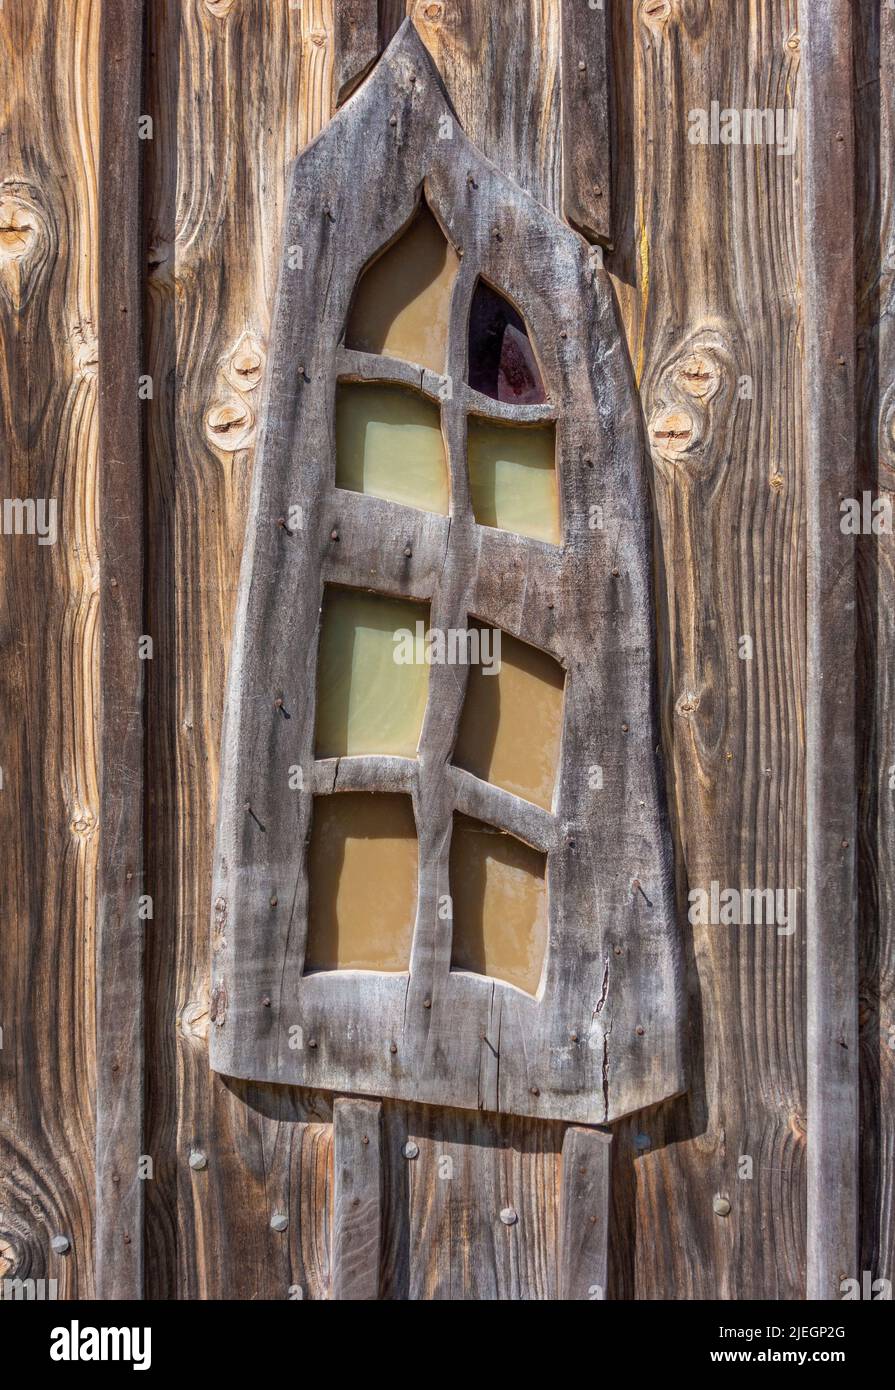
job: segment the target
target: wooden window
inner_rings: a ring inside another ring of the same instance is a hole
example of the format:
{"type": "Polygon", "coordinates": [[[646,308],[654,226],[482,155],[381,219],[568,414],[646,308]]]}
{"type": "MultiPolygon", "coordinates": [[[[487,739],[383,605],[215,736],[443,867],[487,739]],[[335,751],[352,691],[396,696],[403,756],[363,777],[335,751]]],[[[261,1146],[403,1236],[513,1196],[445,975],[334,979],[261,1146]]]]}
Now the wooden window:
{"type": "Polygon", "coordinates": [[[255,471],[229,683],[214,881],[212,1065],[235,1076],[593,1123],[611,1120],[682,1089],[682,982],[670,856],[657,766],[649,511],[637,406],[607,278],[582,239],[484,161],[451,115],[437,71],[409,23],[365,83],[295,164],[282,245],[303,248],[300,269],[284,256],[273,328],[263,438],[255,471]],[[501,633],[501,670],[491,675],[468,643],[485,629],[501,633]],[[394,660],[400,632],[417,643],[425,659],[394,660]],[[346,184],[344,169],[365,170],[362,181],[346,184]]]}

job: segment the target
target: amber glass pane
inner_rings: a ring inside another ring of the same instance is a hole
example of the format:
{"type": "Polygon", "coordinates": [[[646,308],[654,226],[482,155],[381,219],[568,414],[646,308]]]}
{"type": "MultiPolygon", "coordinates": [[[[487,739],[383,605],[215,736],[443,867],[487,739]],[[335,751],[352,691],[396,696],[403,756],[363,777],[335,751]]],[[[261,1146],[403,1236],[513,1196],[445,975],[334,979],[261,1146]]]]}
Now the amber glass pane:
{"type": "Polygon", "coordinates": [[[559,507],[555,455],[555,433],[553,424],[534,426],[496,424],[471,415],[468,421],[468,467],[474,515],[479,524],[498,528],[555,544],[560,542],[559,507]]]}
{"type": "Polygon", "coordinates": [[[518,404],[543,403],[546,399],[541,377],[524,321],[517,311],[495,289],[479,279],[474,292],[469,321],[469,383],[474,389],[499,401],[518,404]]]}
{"type": "Polygon", "coordinates": [[[338,386],[336,417],[337,460],[335,481],[339,487],[443,514],[448,512],[448,476],[438,406],[415,391],[400,386],[344,383],[338,386]]]}
{"type": "Polygon", "coordinates": [[[470,669],[467,689],[453,761],[457,766],[518,796],[550,810],[560,756],[563,710],[564,671],[550,655],[505,633],[500,633],[500,669],[491,674],[480,664],[470,669]]]}
{"type": "Polygon", "coordinates": [[[394,794],[342,793],[315,798],[309,856],[309,919],[305,970],[363,969],[395,972],[408,970],[417,898],[418,864],[417,838],[410,797],[394,794]]]}
{"type": "Polygon", "coordinates": [[[450,877],[453,917],[452,968],[472,971],[506,981],[534,996],[540,982],[547,941],[546,856],[513,837],[490,826],[458,814],[454,818],[450,857],[450,877]]]}
{"type": "Polygon", "coordinates": [[[419,620],[428,628],[429,605],[328,586],[325,592],[317,675],[316,752],[317,758],[378,753],[415,758],[424,715],[428,685],[428,667],[424,664],[397,664],[395,634],[405,629],[413,633],[419,620]]]}
{"type": "Polygon", "coordinates": [[[358,284],[346,332],[346,347],[413,362],[442,375],[445,369],[451,291],[459,260],[425,203],[399,240],[365,270],[358,284]]]}

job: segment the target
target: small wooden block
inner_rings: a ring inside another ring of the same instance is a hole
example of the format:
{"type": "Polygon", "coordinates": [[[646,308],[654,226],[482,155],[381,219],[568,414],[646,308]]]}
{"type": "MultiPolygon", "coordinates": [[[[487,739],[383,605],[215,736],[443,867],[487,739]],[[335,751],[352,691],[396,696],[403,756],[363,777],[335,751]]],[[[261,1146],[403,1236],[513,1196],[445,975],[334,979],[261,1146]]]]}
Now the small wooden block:
{"type": "Polygon", "coordinates": [[[343,104],[366,75],[378,57],[380,51],[377,0],[334,0],[334,63],[333,86],[335,108],[343,104]]]}
{"type": "Polygon", "coordinates": [[[380,1258],[382,1213],[381,1107],[379,1102],[340,1097],[334,1104],[334,1164],[335,1176],[333,1209],[332,1300],[366,1301],[379,1299],[380,1258]]]}
{"type": "Polygon", "coordinates": [[[604,1130],[581,1127],[571,1127],[566,1130],[563,1143],[560,1241],[559,1298],[566,1301],[602,1301],[606,1298],[611,1152],[612,1135],[604,1130]]]}

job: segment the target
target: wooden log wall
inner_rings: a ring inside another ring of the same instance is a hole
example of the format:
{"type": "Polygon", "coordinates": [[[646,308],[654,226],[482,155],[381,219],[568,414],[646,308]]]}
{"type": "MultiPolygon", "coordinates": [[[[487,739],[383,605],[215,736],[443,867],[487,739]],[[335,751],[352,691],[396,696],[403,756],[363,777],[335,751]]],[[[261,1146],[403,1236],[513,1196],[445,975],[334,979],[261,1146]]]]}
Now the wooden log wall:
{"type": "MultiPolygon", "coordinates": [[[[686,1094],[613,1127],[608,1298],[804,1298],[806,1287],[806,435],[803,405],[802,158],[767,146],[691,144],[691,109],[798,106],[801,58],[797,0],[610,0],[611,251],[606,252],[641,396],[654,488],[664,744],[689,980],[691,1087],[686,1094]],[[796,930],[686,925],[687,892],[724,886],[799,890],[796,930]]],[[[154,900],[146,941],[145,1270],[148,1298],[322,1299],[352,1283],[371,1290],[369,1267],[332,1247],[334,1208],[347,1184],[333,1164],[333,1096],[216,1077],[208,1068],[210,884],[223,694],[289,159],[317,133],[370,58],[370,15],[347,27],[328,0],[153,0],[147,7],[143,111],[153,119],[144,147],[145,314],[146,608],[145,890],[154,900]]],[[[3,0],[0,12],[0,459],[4,498],[59,498],[59,544],[41,547],[28,535],[0,537],[0,1272],[60,1279],[60,1297],[94,1294],[94,1019],[100,692],[97,619],[102,536],[97,534],[98,98],[100,0],[3,0]]],[[[597,1205],[605,1200],[605,1150],[551,1123],[383,1102],[375,1136],[382,1195],[380,1298],[551,1298],[570,1288],[595,1297],[567,1234],[570,1155],[594,1150],[580,1185],[597,1205]]],[[[893,1277],[893,917],[892,538],[858,540],[861,1268],[893,1277]]],[[[561,93],[580,59],[565,51],[561,0],[380,0],[379,48],[409,12],[442,73],[462,125],[487,156],[558,215],[564,212],[561,93]]],[[[863,4],[855,8],[856,389],[861,486],[891,494],[895,485],[892,170],[895,10],[863,4]]],[[[335,1128],[351,1139],[365,1112],[347,1109],[335,1128]]],[[[593,200],[576,219],[602,236],[593,200]]]]}

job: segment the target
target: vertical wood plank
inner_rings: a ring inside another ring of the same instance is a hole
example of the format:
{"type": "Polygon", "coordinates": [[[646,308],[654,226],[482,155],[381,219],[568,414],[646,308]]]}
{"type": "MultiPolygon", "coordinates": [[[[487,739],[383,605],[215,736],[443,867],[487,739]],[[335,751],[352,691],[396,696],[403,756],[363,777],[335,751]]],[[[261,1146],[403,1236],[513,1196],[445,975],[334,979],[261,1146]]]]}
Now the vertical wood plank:
{"type": "Polygon", "coordinates": [[[99,334],[100,469],[100,827],[99,910],[96,929],[97,974],[96,1201],[96,1281],[99,1298],[140,1298],[143,1292],[143,1176],[138,1172],[143,1140],[143,926],[139,908],[143,886],[143,666],[138,645],[143,633],[143,433],[139,389],[142,361],[143,230],[138,125],[142,103],[143,53],[143,4],[127,0],[104,0],[100,44],[103,61],[100,96],[100,311],[99,334]]]}
{"type": "Polygon", "coordinates": [[[377,1300],[380,1295],[380,1274],[383,1198],[382,1151],[381,1139],[382,1108],[379,1102],[340,1097],[334,1103],[333,1130],[334,1193],[333,1201],[332,1299],[337,1300],[377,1300]]]}
{"type": "Polygon", "coordinates": [[[612,4],[616,112],[612,130],[617,249],[606,258],[619,294],[641,395],[653,463],[662,583],[658,614],[669,794],[678,850],[679,909],[688,961],[692,1057],[690,1090],[683,1096],[614,1128],[611,1297],[716,1299],[801,1298],[804,1292],[805,1025],[804,1020],[804,551],[798,150],[790,145],[692,141],[692,111],[780,109],[784,137],[796,128],[800,54],[795,0],[758,0],[754,5],[649,3],[612,4]],[[791,923],[778,927],[689,920],[691,890],[708,893],[773,889],[795,908],[791,923]]]}
{"type": "Polygon", "coordinates": [[[609,108],[609,60],[607,0],[560,0],[562,20],[561,57],[562,93],[562,164],[563,216],[589,240],[612,244],[609,108]]]}
{"type": "Polygon", "coordinates": [[[568,1301],[605,1301],[607,1287],[612,1135],[605,1131],[583,1127],[571,1127],[565,1132],[562,1151],[562,1199],[559,1257],[559,1298],[568,1301]]]}
{"type": "Polygon", "coordinates": [[[143,884],[143,667],[138,644],[145,630],[143,606],[143,510],[142,424],[138,383],[143,372],[142,335],[143,244],[139,120],[141,112],[143,52],[143,4],[128,0],[105,0],[102,7],[99,190],[100,224],[99,336],[101,719],[101,786],[97,992],[96,1268],[99,1298],[140,1298],[143,1291],[143,1177],[138,1170],[143,1147],[144,1064],[143,923],[139,914],[143,884]]]}
{"type": "Polygon", "coordinates": [[[856,637],[855,541],[841,530],[840,498],[855,496],[854,150],[852,116],[852,5],[846,0],[819,5],[800,0],[800,18],[803,52],[803,169],[804,395],[806,418],[806,499],[808,566],[807,622],[808,626],[806,794],[807,822],[808,1163],[807,1287],[809,1299],[840,1298],[843,1279],[858,1277],[858,1012],[856,856],[855,669],[856,637]]]}
{"type": "Polygon", "coordinates": [[[95,915],[99,801],[97,731],[98,658],[97,413],[97,172],[99,161],[99,4],[80,0],[59,8],[43,0],[6,0],[0,8],[0,497],[4,518],[0,549],[0,1278],[56,1279],[59,1300],[94,1296],[95,915]],[[51,1248],[57,1234],[70,1242],[63,1254],[51,1248]],[[36,507],[44,536],[34,529],[36,507]]]}
{"type": "MultiPolygon", "coordinates": [[[[892,1280],[895,1267],[895,848],[895,564],[895,533],[879,528],[857,540],[860,744],[859,749],[859,1017],[861,1064],[861,1244],[859,1272],[892,1280]]],[[[859,468],[857,499],[863,504],[866,492],[882,517],[895,501],[895,107],[895,9],[886,5],[854,7],[857,331],[857,414],[859,468]]]]}
{"type": "Polygon", "coordinates": [[[232,5],[156,0],[149,9],[149,109],[156,125],[147,170],[147,354],[157,391],[148,411],[148,603],[156,654],[148,669],[148,869],[155,893],[155,917],[148,940],[148,1139],[156,1176],[147,1193],[147,1291],[153,1298],[314,1299],[327,1296],[331,1097],[234,1081],[209,1073],[206,1037],[211,1026],[208,935],[212,849],[224,685],[280,240],[286,167],[329,110],[322,70],[332,50],[324,0],[304,5],[247,0],[232,5]],[[205,1153],[206,1167],[191,1169],[190,1151],[205,1153]],[[287,1215],[286,1229],[271,1227],[273,1215],[287,1215]]]}

